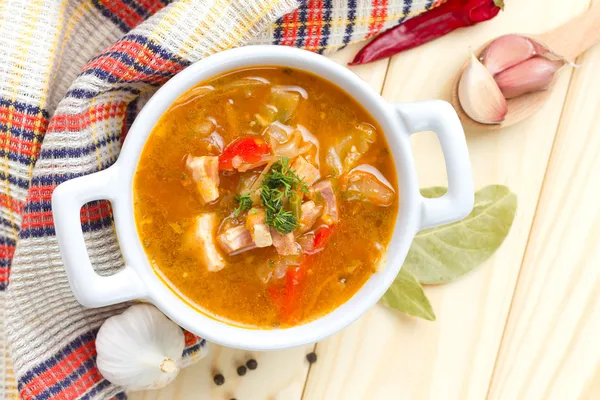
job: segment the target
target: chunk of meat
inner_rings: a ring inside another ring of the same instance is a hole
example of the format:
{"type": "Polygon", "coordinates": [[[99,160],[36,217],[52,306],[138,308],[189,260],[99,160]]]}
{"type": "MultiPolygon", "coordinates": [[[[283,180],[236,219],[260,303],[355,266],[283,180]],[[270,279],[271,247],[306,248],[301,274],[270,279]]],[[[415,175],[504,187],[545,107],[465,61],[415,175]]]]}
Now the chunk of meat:
{"type": "Polygon", "coordinates": [[[320,215],[322,214],[324,207],[320,205],[317,205],[314,201],[310,200],[311,201],[304,202],[301,206],[301,217],[299,221],[299,226],[296,231],[297,236],[298,235],[302,234],[311,229],[320,215]]]}
{"type": "Polygon", "coordinates": [[[324,206],[324,211],[322,217],[325,222],[329,225],[336,224],[339,220],[339,216],[336,197],[331,180],[326,180],[316,184],[311,188],[310,193],[311,198],[316,204],[324,206]]]}
{"type": "Polygon", "coordinates": [[[256,246],[260,248],[265,247],[271,246],[273,244],[272,239],[269,228],[265,220],[265,210],[257,208],[252,208],[248,213],[246,221],[246,227],[250,232],[253,241],[256,246]]]}
{"type": "Polygon", "coordinates": [[[283,255],[295,255],[300,253],[299,246],[295,243],[295,238],[294,233],[282,234],[272,227],[270,230],[273,244],[278,254],[283,255]]]}
{"type": "Polygon", "coordinates": [[[230,255],[238,254],[238,253],[255,248],[250,232],[245,226],[241,225],[233,227],[227,229],[217,237],[217,239],[222,249],[230,255]]]}
{"type": "Polygon", "coordinates": [[[205,204],[215,201],[219,196],[219,158],[215,156],[202,156],[200,157],[187,157],[186,166],[191,175],[193,180],[196,185],[197,190],[205,204]]]}
{"type": "Polygon", "coordinates": [[[310,163],[303,157],[299,155],[294,162],[291,167],[299,177],[305,182],[308,187],[312,186],[320,177],[320,173],[318,169],[310,163]]]}
{"type": "Polygon", "coordinates": [[[217,217],[215,213],[208,213],[197,216],[195,222],[191,226],[186,234],[187,236],[185,240],[189,243],[193,243],[194,248],[198,247],[198,252],[194,253],[206,267],[210,271],[218,271],[225,267],[225,261],[217,249],[214,237],[218,222],[217,217]]]}

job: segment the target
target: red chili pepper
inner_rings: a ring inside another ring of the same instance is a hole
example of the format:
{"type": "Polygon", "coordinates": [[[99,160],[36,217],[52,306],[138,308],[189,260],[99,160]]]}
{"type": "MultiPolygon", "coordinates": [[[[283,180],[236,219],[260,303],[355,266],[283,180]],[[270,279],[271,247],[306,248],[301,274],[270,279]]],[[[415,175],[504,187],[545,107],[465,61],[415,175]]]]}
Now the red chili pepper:
{"type": "Polygon", "coordinates": [[[333,233],[333,227],[327,226],[320,228],[316,231],[315,236],[314,243],[314,247],[311,254],[318,252],[324,249],[333,233]]]}
{"type": "Polygon", "coordinates": [[[296,322],[300,316],[297,312],[299,310],[298,305],[303,292],[306,281],[307,272],[311,265],[314,258],[313,254],[324,249],[333,233],[333,227],[325,226],[317,230],[315,234],[314,245],[314,250],[309,253],[311,255],[306,255],[302,264],[296,267],[289,267],[286,273],[284,286],[273,286],[269,288],[269,294],[272,300],[280,310],[280,315],[283,321],[290,323],[296,322]]]}
{"type": "Polygon", "coordinates": [[[234,171],[233,160],[237,155],[241,158],[243,163],[255,163],[261,161],[263,155],[270,154],[271,150],[269,144],[265,142],[262,138],[256,137],[243,137],[235,140],[225,147],[224,151],[219,157],[219,170],[234,171]]]}
{"type": "Polygon", "coordinates": [[[421,45],[444,35],[458,28],[469,26],[494,18],[504,6],[503,0],[450,0],[437,7],[386,31],[359,51],[350,65],[364,64],[392,56],[398,53],[421,45]]]}
{"type": "Polygon", "coordinates": [[[299,317],[297,313],[298,309],[298,304],[304,288],[306,277],[307,265],[303,264],[296,267],[290,267],[286,273],[284,286],[282,287],[273,286],[269,288],[269,294],[272,300],[280,310],[280,314],[282,321],[289,323],[296,321],[299,317]]]}
{"type": "Polygon", "coordinates": [[[291,322],[299,316],[296,313],[298,304],[304,288],[306,273],[306,265],[301,265],[297,267],[288,269],[286,276],[285,295],[283,304],[284,316],[285,319],[291,322]]]}

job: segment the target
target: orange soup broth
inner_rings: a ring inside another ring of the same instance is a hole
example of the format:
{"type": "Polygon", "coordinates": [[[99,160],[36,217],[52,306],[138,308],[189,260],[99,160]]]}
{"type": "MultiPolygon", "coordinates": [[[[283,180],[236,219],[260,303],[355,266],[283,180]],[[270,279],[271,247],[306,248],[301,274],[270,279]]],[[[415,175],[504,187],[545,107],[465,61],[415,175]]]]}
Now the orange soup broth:
{"type": "Polygon", "coordinates": [[[376,167],[391,182],[397,192],[394,162],[380,127],[364,109],[337,86],[306,72],[284,68],[262,67],[235,71],[200,84],[186,93],[163,115],[147,140],[138,164],[134,182],[134,207],[138,233],[152,266],[169,286],[205,314],[234,325],[262,329],[288,326],[310,321],[331,311],[351,298],[374,273],[381,255],[381,246],[386,247],[392,234],[398,210],[398,195],[391,206],[379,207],[363,201],[346,201],[337,193],[340,221],[334,228],[334,233],[325,249],[313,256],[299,300],[296,320],[292,323],[281,321],[278,309],[269,294],[269,286],[282,284],[273,279],[266,285],[259,277],[259,271],[277,255],[273,247],[250,250],[234,256],[224,256],[228,266],[217,272],[209,272],[194,255],[194,249],[185,248],[184,233],[197,215],[209,211],[217,213],[220,219],[226,218],[237,205],[234,200],[240,173],[220,172],[220,199],[213,204],[203,205],[195,191],[194,185],[186,184],[185,161],[186,156],[219,155],[219,151],[198,129],[199,122],[211,118],[218,124],[217,132],[222,136],[225,145],[240,136],[259,135],[263,128],[252,122],[268,98],[270,85],[297,85],[306,90],[309,98],[301,102],[288,125],[301,124],[319,140],[321,173],[324,178],[330,174],[325,164],[325,151],[337,143],[358,123],[368,123],[377,130],[377,140],[359,162],[376,167]],[[247,88],[219,89],[243,77],[260,77],[266,79],[272,84],[247,88]],[[207,85],[214,87],[214,91],[202,90],[207,85]]]}

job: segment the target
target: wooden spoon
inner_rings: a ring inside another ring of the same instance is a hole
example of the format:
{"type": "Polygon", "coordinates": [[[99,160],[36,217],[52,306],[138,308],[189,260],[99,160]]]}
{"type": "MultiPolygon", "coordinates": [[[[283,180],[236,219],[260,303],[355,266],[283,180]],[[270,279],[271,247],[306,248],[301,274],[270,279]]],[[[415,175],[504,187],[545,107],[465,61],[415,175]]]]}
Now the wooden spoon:
{"type": "MultiPolygon", "coordinates": [[[[593,7],[581,15],[551,31],[536,35],[523,35],[539,42],[555,53],[572,62],[580,55],[600,40],[600,4],[593,7]]],[[[456,110],[463,124],[490,130],[506,127],[521,121],[535,113],[543,106],[550,96],[555,80],[547,90],[540,91],[527,94],[507,100],[508,112],[504,121],[500,124],[489,125],[480,123],[473,120],[465,113],[460,104],[458,96],[458,85],[463,72],[468,65],[468,59],[460,70],[452,89],[451,102],[456,110]]],[[[474,53],[478,58],[492,41],[489,41],[474,53]]]]}

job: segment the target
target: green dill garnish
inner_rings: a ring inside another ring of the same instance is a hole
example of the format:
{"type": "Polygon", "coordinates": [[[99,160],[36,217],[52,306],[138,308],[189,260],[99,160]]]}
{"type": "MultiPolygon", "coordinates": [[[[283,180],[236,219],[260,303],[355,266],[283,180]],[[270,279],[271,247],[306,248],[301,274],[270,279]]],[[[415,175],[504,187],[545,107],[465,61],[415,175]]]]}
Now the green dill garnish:
{"type": "Polygon", "coordinates": [[[285,210],[282,208],[276,213],[271,215],[270,222],[269,219],[269,212],[266,213],[266,220],[267,224],[274,227],[275,229],[283,234],[289,233],[293,231],[298,227],[298,223],[296,218],[291,211],[285,210]]]}
{"type": "Polygon", "coordinates": [[[289,159],[282,157],[279,161],[274,164],[269,172],[266,176],[262,186],[270,188],[270,189],[283,188],[284,195],[287,199],[292,195],[291,191],[294,189],[300,189],[303,193],[308,193],[308,187],[300,177],[293,171],[289,165],[289,159]]]}
{"type": "Polygon", "coordinates": [[[234,216],[237,217],[244,212],[245,212],[251,209],[253,204],[249,194],[244,194],[246,195],[236,195],[234,200],[238,203],[238,207],[234,210],[234,216]]]}
{"type": "Polygon", "coordinates": [[[284,204],[289,203],[294,207],[298,195],[295,191],[299,190],[306,193],[308,192],[308,188],[304,181],[289,167],[289,159],[282,158],[275,163],[265,177],[261,187],[260,197],[266,211],[266,223],[281,233],[286,234],[291,232],[298,227],[298,220],[297,213],[285,209],[284,204]]]}

